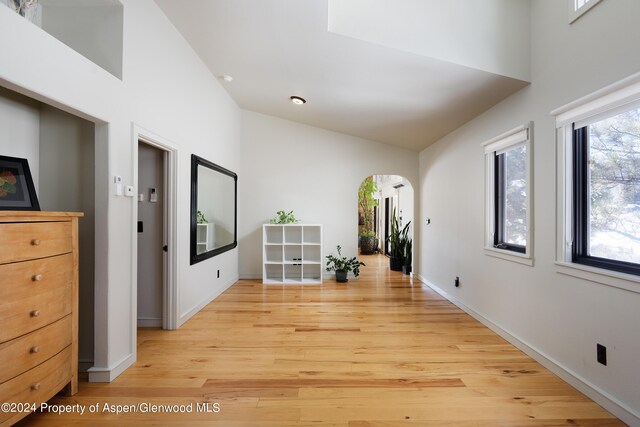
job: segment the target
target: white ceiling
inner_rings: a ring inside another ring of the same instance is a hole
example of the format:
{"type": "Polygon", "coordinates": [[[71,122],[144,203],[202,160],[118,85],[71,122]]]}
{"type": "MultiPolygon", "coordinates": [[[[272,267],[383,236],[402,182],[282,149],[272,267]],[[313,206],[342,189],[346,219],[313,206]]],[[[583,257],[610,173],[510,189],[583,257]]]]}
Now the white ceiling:
{"type": "MultiPolygon", "coordinates": [[[[338,0],[351,3],[351,7],[329,25],[329,0],[159,0],[155,1],[218,79],[225,74],[233,76],[233,83],[220,82],[241,108],[418,151],[426,147],[526,85],[525,81],[510,77],[513,69],[527,69],[528,63],[500,72],[500,64],[489,68],[461,65],[462,60],[450,61],[427,56],[430,52],[416,52],[415,43],[404,50],[398,37],[387,44],[375,30],[376,21],[390,36],[400,17],[381,7],[389,2],[378,0],[380,9],[359,7],[358,0],[338,0]],[[288,101],[290,95],[304,96],[308,103],[297,107],[288,101]],[[368,28],[362,28],[363,16],[369,16],[368,28]],[[387,22],[378,22],[385,15],[387,22]]],[[[433,3],[433,12],[442,12],[443,5],[478,0],[395,0],[407,4],[398,10],[408,17],[407,7],[418,1],[424,14],[425,3],[433,3]]],[[[421,34],[417,27],[406,32],[432,40],[438,34],[421,34]]],[[[483,33],[466,32],[467,39],[478,40],[483,33]]],[[[485,0],[485,4],[518,1],[524,4],[524,0],[485,0]]],[[[528,16],[525,36],[520,43],[528,45],[528,16]]],[[[443,26],[450,38],[451,26],[443,26]]],[[[478,17],[477,11],[471,10],[467,13],[478,17]]],[[[466,46],[462,38],[457,45],[466,46]]],[[[459,48],[454,54],[461,56],[459,48]]],[[[469,54],[479,50],[474,47],[469,54]]],[[[492,44],[489,37],[485,44],[492,44]]],[[[405,37],[410,43],[413,37],[405,37]]]]}

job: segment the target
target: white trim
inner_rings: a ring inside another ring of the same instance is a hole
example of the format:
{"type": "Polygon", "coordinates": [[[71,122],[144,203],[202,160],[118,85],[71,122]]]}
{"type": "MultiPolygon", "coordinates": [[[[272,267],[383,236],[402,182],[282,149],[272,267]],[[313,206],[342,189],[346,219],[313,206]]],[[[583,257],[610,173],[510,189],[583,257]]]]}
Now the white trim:
{"type": "Polygon", "coordinates": [[[130,353],[111,366],[107,367],[92,367],[87,371],[89,375],[88,382],[111,382],[132,365],[135,363],[136,357],[135,353],[130,353]]]}
{"type": "Polygon", "coordinates": [[[575,0],[568,0],[568,13],[569,11],[568,19],[568,23],[571,24],[601,1],[602,0],[588,0],[588,2],[581,7],[577,9],[575,7],[575,0]]]}
{"type": "Polygon", "coordinates": [[[484,246],[485,255],[486,255],[510,261],[522,264],[529,266],[533,266],[534,264],[532,257],[519,253],[515,252],[492,247],[484,246]]]}
{"type": "Polygon", "coordinates": [[[522,125],[515,128],[489,140],[481,144],[485,150],[485,154],[500,151],[505,151],[510,148],[526,142],[529,139],[528,134],[529,124],[525,125],[522,125]]]}
{"type": "MultiPolygon", "coordinates": [[[[165,179],[164,216],[164,228],[166,235],[168,250],[166,254],[164,277],[166,281],[163,287],[163,311],[162,328],[172,330],[178,328],[179,297],[178,286],[178,266],[177,255],[178,251],[177,236],[177,223],[179,199],[178,187],[179,173],[178,166],[179,146],[172,142],[132,122],[132,149],[134,188],[138,189],[138,142],[140,141],[166,152],[166,169],[163,174],[165,179]]],[[[132,308],[132,318],[134,323],[133,336],[133,350],[135,354],[136,343],[137,305],[132,308]]],[[[137,283],[137,257],[133,257],[132,264],[132,283],[137,283]]],[[[132,224],[136,228],[138,212],[138,202],[132,204],[132,224]]],[[[137,254],[137,233],[133,232],[131,244],[133,254],[137,254]]],[[[137,285],[132,287],[133,301],[137,301],[137,285]]]]}
{"type": "Polygon", "coordinates": [[[554,110],[550,113],[556,117],[556,260],[556,272],[562,274],[569,275],[593,282],[634,292],[640,292],[640,278],[602,268],[581,265],[572,262],[572,218],[573,206],[572,195],[573,179],[572,166],[573,150],[572,146],[573,134],[573,124],[577,122],[582,125],[608,117],[622,112],[625,107],[631,109],[640,104],[640,73],[636,73],[628,77],[554,110]]]}
{"type": "Polygon", "coordinates": [[[549,113],[556,118],[556,127],[559,128],[604,112],[611,109],[640,100],[640,71],[630,76],[553,110],[549,113]]]}
{"type": "Polygon", "coordinates": [[[575,263],[556,261],[555,264],[557,273],[571,276],[597,283],[636,293],[640,293],[640,277],[634,275],[626,274],[610,270],[603,269],[575,263]]]}
{"type": "Polygon", "coordinates": [[[195,305],[190,309],[188,310],[178,318],[178,328],[181,326],[210,303],[234,284],[240,279],[236,276],[228,282],[224,284],[222,288],[218,289],[212,293],[202,301],[195,305]]]}
{"type": "Polygon", "coordinates": [[[523,339],[503,328],[472,308],[463,303],[460,299],[448,293],[419,274],[419,279],[427,286],[458,307],[542,365],[566,382],[590,398],[627,424],[632,425],[640,425],[640,413],[629,407],[599,387],[565,366],[523,339]]]}
{"type": "Polygon", "coordinates": [[[485,160],[485,217],[484,250],[485,255],[491,256],[506,260],[520,263],[529,266],[533,266],[533,249],[534,223],[533,218],[534,210],[533,153],[533,121],[516,127],[481,144],[484,148],[485,160]],[[527,231],[526,242],[526,250],[524,254],[493,248],[495,228],[494,220],[495,216],[494,200],[495,194],[495,180],[494,167],[495,157],[492,153],[499,153],[524,144],[526,151],[526,158],[525,162],[527,167],[526,175],[527,185],[526,216],[526,225],[527,231]]]}

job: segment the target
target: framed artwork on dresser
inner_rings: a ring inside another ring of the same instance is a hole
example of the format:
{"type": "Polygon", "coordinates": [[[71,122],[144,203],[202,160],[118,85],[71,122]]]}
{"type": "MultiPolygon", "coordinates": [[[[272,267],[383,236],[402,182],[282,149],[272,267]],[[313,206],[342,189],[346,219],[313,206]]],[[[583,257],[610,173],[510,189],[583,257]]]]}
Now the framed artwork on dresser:
{"type": "Polygon", "coordinates": [[[0,155],[0,210],[28,210],[39,211],[40,208],[36,193],[34,184],[27,159],[4,156],[0,155]]]}

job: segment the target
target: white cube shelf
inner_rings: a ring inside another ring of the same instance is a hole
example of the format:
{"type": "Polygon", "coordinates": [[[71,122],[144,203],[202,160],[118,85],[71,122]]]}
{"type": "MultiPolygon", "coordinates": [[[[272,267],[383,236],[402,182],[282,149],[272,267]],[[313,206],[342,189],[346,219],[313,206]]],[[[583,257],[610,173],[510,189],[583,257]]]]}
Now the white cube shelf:
{"type": "Polygon", "coordinates": [[[316,224],[264,224],[263,229],[263,284],[318,284],[322,283],[323,270],[322,265],[322,225],[316,224]]]}

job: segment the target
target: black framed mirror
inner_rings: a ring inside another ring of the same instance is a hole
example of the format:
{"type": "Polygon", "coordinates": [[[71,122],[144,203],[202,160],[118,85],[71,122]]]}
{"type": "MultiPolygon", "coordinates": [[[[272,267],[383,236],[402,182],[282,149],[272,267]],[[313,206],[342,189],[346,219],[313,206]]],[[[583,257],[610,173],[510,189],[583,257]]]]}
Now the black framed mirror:
{"type": "Polygon", "coordinates": [[[190,261],[191,265],[232,249],[237,246],[237,174],[194,154],[191,157],[191,216],[190,261]]]}

